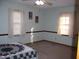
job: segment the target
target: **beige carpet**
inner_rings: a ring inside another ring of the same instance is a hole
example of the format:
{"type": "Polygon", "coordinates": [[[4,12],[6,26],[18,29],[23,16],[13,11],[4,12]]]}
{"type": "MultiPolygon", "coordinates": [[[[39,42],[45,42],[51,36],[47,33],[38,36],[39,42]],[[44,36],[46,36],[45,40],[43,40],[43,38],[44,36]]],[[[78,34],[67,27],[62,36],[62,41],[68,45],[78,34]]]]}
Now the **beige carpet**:
{"type": "Polygon", "coordinates": [[[30,46],[36,50],[37,50],[38,54],[38,58],[41,59],[72,59],[72,49],[73,48],[62,45],[54,43],[53,43],[46,41],[42,41],[40,42],[39,42],[31,44],[26,44],[29,46],[30,46]]]}

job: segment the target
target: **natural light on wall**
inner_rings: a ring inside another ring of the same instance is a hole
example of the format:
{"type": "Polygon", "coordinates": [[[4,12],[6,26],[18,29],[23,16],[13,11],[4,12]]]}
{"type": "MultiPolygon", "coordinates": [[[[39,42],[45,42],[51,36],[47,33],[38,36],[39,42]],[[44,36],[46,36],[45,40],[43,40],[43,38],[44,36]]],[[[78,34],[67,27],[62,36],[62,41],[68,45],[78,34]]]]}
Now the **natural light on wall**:
{"type": "Polygon", "coordinates": [[[72,25],[71,27],[72,22],[71,15],[69,14],[62,14],[59,18],[59,23],[58,30],[58,34],[65,35],[70,35],[72,30],[71,31],[72,25]]]}
{"type": "Polygon", "coordinates": [[[31,29],[31,43],[33,43],[34,39],[33,41],[34,36],[33,32],[34,30],[33,26],[31,29]]]}

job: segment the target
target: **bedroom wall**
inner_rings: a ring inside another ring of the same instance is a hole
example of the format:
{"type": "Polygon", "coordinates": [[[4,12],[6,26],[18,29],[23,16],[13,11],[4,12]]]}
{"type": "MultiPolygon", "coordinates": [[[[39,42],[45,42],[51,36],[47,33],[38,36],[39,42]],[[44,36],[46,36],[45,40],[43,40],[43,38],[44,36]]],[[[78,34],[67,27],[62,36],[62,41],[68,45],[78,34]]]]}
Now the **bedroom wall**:
{"type": "MultiPolygon", "coordinates": [[[[26,20],[26,32],[30,31],[33,26],[34,30],[40,30],[42,25],[42,20],[41,22],[42,18],[41,16],[43,16],[39,14],[41,14],[41,10],[38,10],[38,8],[36,8],[24,5],[20,3],[15,2],[17,3],[6,0],[1,0],[0,3],[0,34],[8,34],[8,28],[9,30],[8,25],[8,21],[9,23],[8,16],[8,9],[10,8],[17,9],[15,8],[22,10],[23,9],[25,13],[26,18],[25,22],[26,20]],[[33,11],[33,19],[31,20],[28,19],[28,13],[29,11],[33,11]],[[37,24],[35,24],[35,16],[39,16],[39,23],[37,24]]],[[[10,38],[7,36],[0,36],[0,43],[7,42],[5,43],[10,42],[15,42],[28,43],[30,42],[30,39],[31,35],[30,34],[26,34],[25,36],[16,37],[10,38]]],[[[33,34],[34,36],[34,41],[37,41],[41,39],[41,36],[39,36],[43,34],[39,33],[35,33],[33,34]]]]}
{"type": "MultiPolygon", "coordinates": [[[[68,12],[72,14],[73,16],[74,14],[74,6],[66,6],[64,7],[56,7],[48,9],[43,10],[44,16],[45,17],[44,20],[44,27],[45,25],[44,30],[45,30],[57,32],[58,22],[58,17],[59,17],[61,13],[68,12]]],[[[47,40],[59,43],[64,44],[71,46],[72,46],[72,37],[64,36],[59,35],[55,33],[46,33],[45,31],[44,36],[45,38],[43,39],[47,40]]]]}
{"type": "MultiPolygon", "coordinates": [[[[73,14],[74,12],[74,6],[70,6],[60,7],[56,7],[45,9],[40,9],[33,7],[27,6],[20,3],[7,1],[5,0],[1,0],[0,3],[0,34],[4,34],[8,33],[8,9],[10,8],[14,8],[23,9],[26,15],[26,32],[30,31],[33,26],[34,28],[34,30],[40,31],[38,30],[42,31],[41,30],[53,31],[57,32],[58,17],[60,14],[61,13],[65,12],[69,12],[73,14]],[[34,16],[33,14],[33,20],[29,20],[28,17],[28,11],[33,11],[34,16]],[[35,15],[39,15],[39,23],[37,24],[35,24],[34,19],[35,21],[34,17],[35,15]]],[[[41,32],[39,33],[34,33],[34,41],[45,40],[47,40],[59,43],[64,44],[71,46],[72,46],[72,38],[70,37],[58,35],[55,33],[41,32]]],[[[14,42],[29,43],[30,42],[31,34],[27,34],[24,36],[10,38],[7,36],[0,36],[0,43],[2,43],[7,42],[5,43],[10,42],[14,42]]]]}

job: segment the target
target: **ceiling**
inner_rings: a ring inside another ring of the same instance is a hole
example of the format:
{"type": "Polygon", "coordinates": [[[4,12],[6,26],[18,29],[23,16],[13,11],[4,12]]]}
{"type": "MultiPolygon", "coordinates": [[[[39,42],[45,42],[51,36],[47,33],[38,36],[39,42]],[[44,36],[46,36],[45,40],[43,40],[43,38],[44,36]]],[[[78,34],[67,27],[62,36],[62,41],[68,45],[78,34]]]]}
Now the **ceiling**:
{"type": "MultiPolygon", "coordinates": [[[[39,6],[44,8],[49,7],[58,7],[65,6],[69,6],[74,5],[75,1],[76,0],[45,0],[52,3],[54,5],[50,6],[46,4],[42,6],[39,6]]],[[[33,6],[34,5],[36,0],[29,0],[25,1],[19,0],[9,0],[12,1],[20,3],[27,5],[33,6]]]]}

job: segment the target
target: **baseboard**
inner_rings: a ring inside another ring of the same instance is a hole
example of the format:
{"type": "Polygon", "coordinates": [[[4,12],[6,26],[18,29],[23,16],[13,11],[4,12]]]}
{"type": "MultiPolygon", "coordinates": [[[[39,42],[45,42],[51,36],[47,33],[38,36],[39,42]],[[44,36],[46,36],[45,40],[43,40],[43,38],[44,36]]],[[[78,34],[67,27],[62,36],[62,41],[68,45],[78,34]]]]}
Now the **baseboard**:
{"type": "Polygon", "coordinates": [[[31,42],[25,44],[25,45],[28,44],[38,43],[43,41],[45,40],[41,40],[37,41],[31,42]]]}
{"type": "MultiPolygon", "coordinates": [[[[41,41],[36,41],[32,43],[32,45],[34,43],[38,43],[44,41],[57,44],[62,45],[67,47],[71,47],[72,48],[77,49],[77,47],[67,45],[60,43],[51,41],[45,40],[39,40],[41,41]]],[[[25,43],[27,44],[31,44],[31,43],[25,43]]]]}
{"type": "Polygon", "coordinates": [[[48,42],[57,44],[61,45],[72,48],[75,50],[77,50],[77,47],[76,46],[72,46],[60,43],[51,41],[46,40],[44,41],[48,41],[48,42]]]}
{"type": "Polygon", "coordinates": [[[71,46],[64,44],[56,42],[45,40],[42,41],[47,41],[48,42],[57,44],[62,45],[68,47],[74,47],[72,46],[71,46]]]}

